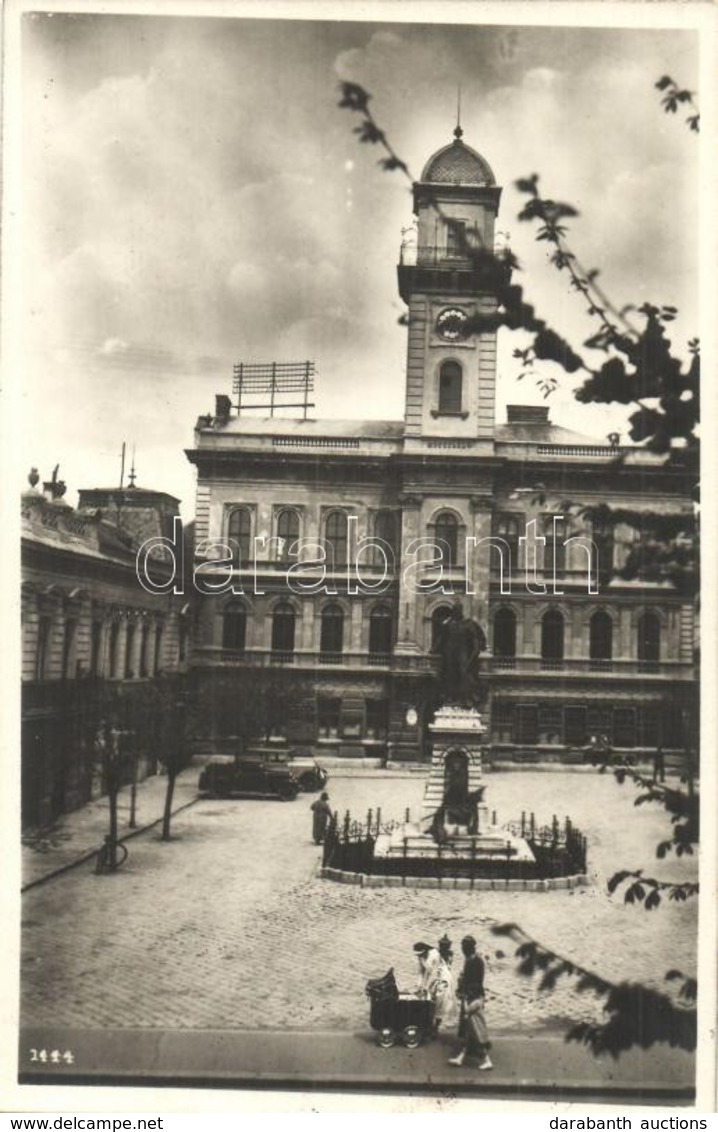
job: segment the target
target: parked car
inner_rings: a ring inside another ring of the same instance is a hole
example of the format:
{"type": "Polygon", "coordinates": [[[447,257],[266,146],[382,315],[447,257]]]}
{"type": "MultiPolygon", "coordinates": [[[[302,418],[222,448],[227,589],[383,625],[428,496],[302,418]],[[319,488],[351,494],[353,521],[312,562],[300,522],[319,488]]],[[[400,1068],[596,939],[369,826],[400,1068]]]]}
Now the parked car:
{"type": "Polygon", "coordinates": [[[295,749],[263,747],[249,748],[248,755],[264,760],[268,766],[286,766],[294,775],[297,779],[301,790],[307,792],[315,792],[324,788],[329,778],[328,772],[310,755],[295,749]]]}
{"type": "Polygon", "coordinates": [[[269,763],[260,756],[247,754],[238,758],[226,755],[212,755],[202,771],[199,780],[199,791],[213,797],[230,797],[234,795],[269,798],[277,798],[283,801],[295,800],[300,790],[300,784],[296,775],[283,763],[269,763]]]}

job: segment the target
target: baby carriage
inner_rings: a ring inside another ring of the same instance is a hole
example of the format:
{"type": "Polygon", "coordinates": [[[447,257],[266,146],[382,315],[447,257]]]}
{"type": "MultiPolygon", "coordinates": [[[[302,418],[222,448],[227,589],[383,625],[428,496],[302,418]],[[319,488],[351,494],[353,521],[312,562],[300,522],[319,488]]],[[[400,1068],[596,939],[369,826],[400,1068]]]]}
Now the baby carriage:
{"type": "Polygon", "coordinates": [[[419,1046],[423,1040],[432,1036],[434,1027],[434,1003],[427,999],[399,992],[392,967],[385,976],[367,981],[365,992],[370,1001],[370,1025],[378,1034],[378,1043],[383,1048],[391,1048],[399,1039],[408,1048],[413,1049],[419,1046]]]}

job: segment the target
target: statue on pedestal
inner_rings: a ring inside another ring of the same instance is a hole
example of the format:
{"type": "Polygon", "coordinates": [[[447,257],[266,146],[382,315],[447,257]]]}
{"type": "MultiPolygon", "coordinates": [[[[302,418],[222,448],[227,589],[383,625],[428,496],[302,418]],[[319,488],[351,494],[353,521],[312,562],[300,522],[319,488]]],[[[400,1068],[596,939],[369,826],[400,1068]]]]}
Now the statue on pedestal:
{"type": "Polygon", "coordinates": [[[484,690],[480,682],[479,663],[480,653],[487,649],[487,639],[479,623],[464,616],[461,602],[457,600],[439,630],[435,651],[440,657],[439,675],[442,704],[478,708],[483,700],[484,690]]]}

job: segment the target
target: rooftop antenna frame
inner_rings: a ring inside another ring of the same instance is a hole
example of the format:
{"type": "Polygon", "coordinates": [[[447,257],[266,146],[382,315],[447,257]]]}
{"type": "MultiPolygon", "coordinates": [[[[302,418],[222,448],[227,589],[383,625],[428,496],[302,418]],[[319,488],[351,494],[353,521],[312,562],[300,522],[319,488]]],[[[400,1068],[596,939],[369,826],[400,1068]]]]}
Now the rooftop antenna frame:
{"type": "Polygon", "coordinates": [[[270,417],[274,417],[275,410],[293,408],[303,410],[303,419],[307,420],[308,410],[316,405],[308,399],[314,391],[315,363],[309,360],[302,362],[236,363],[233,368],[233,392],[237,399],[235,406],[238,416],[256,410],[269,410],[270,417]],[[303,399],[287,401],[283,398],[299,395],[303,399]],[[264,399],[253,403],[255,398],[264,399]]]}

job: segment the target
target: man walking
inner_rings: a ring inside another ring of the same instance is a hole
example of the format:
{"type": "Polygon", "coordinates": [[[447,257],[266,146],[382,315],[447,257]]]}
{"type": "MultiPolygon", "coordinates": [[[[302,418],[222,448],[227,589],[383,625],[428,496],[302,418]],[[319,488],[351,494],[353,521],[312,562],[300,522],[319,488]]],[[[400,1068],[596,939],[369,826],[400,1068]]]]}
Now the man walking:
{"type": "Polygon", "coordinates": [[[326,832],[328,824],[331,818],[331,808],[329,804],[329,793],[323,792],[318,800],[312,803],[310,809],[313,815],[312,822],[312,835],[315,845],[319,845],[323,842],[326,832]]]}
{"type": "Polygon", "coordinates": [[[485,966],[483,960],[476,953],[476,940],[471,936],[467,936],[460,942],[465,960],[463,972],[459,978],[458,989],[465,1021],[465,1045],[457,1055],[449,1060],[449,1065],[462,1066],[467,1057],[477,1058],[478,1070],[491,1070],[493,1066],[488,1053],[491,1044],[488,1035],[484,1012],[484,980],[485,966]]]}

